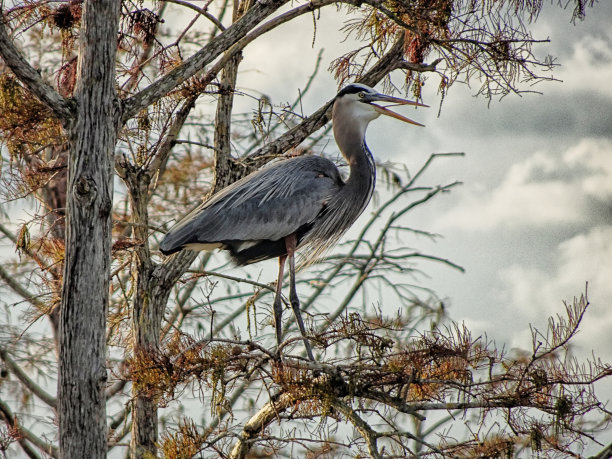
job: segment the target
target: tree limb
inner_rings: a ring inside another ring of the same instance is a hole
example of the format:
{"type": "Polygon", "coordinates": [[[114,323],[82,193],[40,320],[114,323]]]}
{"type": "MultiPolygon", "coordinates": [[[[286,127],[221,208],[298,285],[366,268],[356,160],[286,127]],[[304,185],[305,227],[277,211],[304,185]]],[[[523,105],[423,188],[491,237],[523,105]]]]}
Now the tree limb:
{"type": "Polygon", "coordinates": [[[54,409],[57,407],[57,402],[56,398],[46,392],[25,373],[16,362],[12,360],[7,351],[2,347],[0,347],[0,358],[5,364],[8,370],[18,378],[22,384],[36,396],[46,404],[54,409]]]}
{"type": "Polygon", "coordinates": [[[167,3],[171,3],[183,6],[191,9],[195,11],[199,14],[205,17],[215,25],[219,30],[223,31],[226,29],[220,21],[214,16],[208,12],[206,6],[205,8],[201,8],[183,0],[161,0],[167,3]]]}
{"type": "MultiPolygon", "coordinates": [[[[322,127],[331,120],[332,99],[299,124],[286,132],[273,141],[249,155],[248,159],[256,161],[258,166],[262,165],[271,157],[277,156],[291,148],[297,146],[311,134],[322,127]]],[[[408,64],[402,58],[404,50],[404,34],[400,33],[396,41],[389,51],[367,72],[356,82],[371,86],[375,86],[378,82],[395,69],[410,69],[414,70],[418,67],[419,71],[435,71],[435,67],[440,61],[435,61],[431,64],[420,64],[414,67],[415,64],[408,64]]]]}
{"type": "Polygon", "coordinates": [[[71,122],[74,117],[74,105],[73,101],[63,97],[44,81],[39,73],[28,63],[9,36],[7,32],[4,15],[0,19],[0,55],[11,70],[33,95],[49,108],[58,119],[62,122],[64,126],[71,122]]]}
{"type": "Polygon", "coordinates": [[[270,14],[287,2],[287,0],[267,0],[256,2],[250,10],[239,20],[226,29],[223,33],[213,38],[206,46],[168,73],[143,90],[124,101],[123,122],[131,118],[142,109],[162,98],[169,92],[193,76],[248,33],[253,27],[270,14]]]}
{"type": "Polygon", "coordinates": [[[610,443],[602,450],[598,453],[594,455],[589,457],[588,459],[609,459],[612,455],[612,443],[610,443]]]}
{"type": "Polygon", "coordinates": [[[359,432],[366,442],[370,456],[375,459],[382,459],[382,457],[378,450],[377,442],[378,434],[347,404],[336,398],[331,399],[331,405],[344,415],[347,419],[359,432]]]}
{"type": "Polygon", "coordinates": [[[278,414],[286,409],[293,404],[294,398],[290,395],[282,392],[279,396],[267,403],[254,415],[246,422],[237,440],[227,459],[244,459],[252,446],[252,440],[258,436],[273,420],[277,418],[278,414]]]}
{"type": "Polygon", "coordinates": [[[19,282],[0,264],[0,277],[12,290],[12,291],[37,308],[44,309],[44,303],[36,298],[36,296],[31,293],[19,282]]]}
{"type": "Polygon", "coordinates": [[[11,429],[16,429],[20,435],[16,439],[28,457],[36,459],[41,458],[38,454],[30,445],[30,443],[54,458],[58,458],[59,454],[57,447],[43,441],[37,436],[27,429],[19,425],[15,416],[9,406],[4,401],[0,399],[0,416],[11,429]]]}

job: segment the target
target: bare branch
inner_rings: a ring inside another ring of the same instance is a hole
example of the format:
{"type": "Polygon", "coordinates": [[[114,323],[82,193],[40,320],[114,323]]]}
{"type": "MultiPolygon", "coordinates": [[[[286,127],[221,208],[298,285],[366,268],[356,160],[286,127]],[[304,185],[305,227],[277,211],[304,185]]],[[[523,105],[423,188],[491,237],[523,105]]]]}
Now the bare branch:
{"type": "Polygon", "coordinates": [[[21,435],[18,438],[18,442],[28,457],[37,459],[40,457],[37,452],[33,450],[30,444],[34,445],[42,451],[54,458],[59,457],[59,452],[57,447],[45,442],[29,430],[19,425],[16,421],[15,416],[8,405],[4,401],[0,399],[0,416],[5,422],[9,426],[13,429],[17,429],[17,432],[21,435]]]}
{"type": "Polygon", "coordinates": [[[332,406],[333,406],[346,417],[349,422],[357,429],[366,442],[369,453],[372,458],[378,459],[382,459],[382,457],[378,450],[377,443],[378,435],[350,406],[338,399],[334,398],[331,402],[332,406]]]}
{"type": "MultiPolygon", "coordinates": [[[[331,109],[332,99],[299,124],[282,135],[277,139],[254,152],[248,157],[254,160],[274,157],[298,145],[311,134],[328,123],[331,118],[331,109]]],[[[401,65],[404,42],[403,35],[400,35],[392,47],[358,82],[372,86],[377,83],[386,75],[394,69],[401,65]]]]}
{"type": "Polygon", "coordinates": [[[201,8],[189,2],[182,0],[162,0],[167,3],[172,3],[186,7],[191,9],[195,11],[199,14],[205,17],[213,23],[219,30],[223,31],[226,29],[220,21],[214,16],[208,12],[205,8],[201,8]]]}
{"type": "Polygon", "coordinates": [[[598,453],[589,457],[589,459],[609,459],[612,455],[612,443],[610,443],[603,449],[598,453]]]}
{"type": "Polygon", "coordinates": [[[287,409],[295,400],[288,394],[283,393],[267,403],[254,415],[245,423],[237,441],[228,456],[229,459],[244,459],[248,453],[252,445],[251,440],[255,438],[271,423],[278,417],[278,414],[287,409]]]}
{"type": "Polygon", "coordinates": [[[7,350],[0,346],[0,357],[5,364],[8,370],[18,378],[22,382],[25,387],[46,404],[54,409],[57,407],[57,402],[56,398],[52,396],[45,391],[28,376],[15,361],[12,360],[7,350]]]}
{"type": "Polygon", "coordinates": [[[0,266],[0,277],[12,290],[15,293],[33,305],[38,308],[44,308],[44,303],[37,299],[35,295],[30,292],[1,265],[0,266]]]}

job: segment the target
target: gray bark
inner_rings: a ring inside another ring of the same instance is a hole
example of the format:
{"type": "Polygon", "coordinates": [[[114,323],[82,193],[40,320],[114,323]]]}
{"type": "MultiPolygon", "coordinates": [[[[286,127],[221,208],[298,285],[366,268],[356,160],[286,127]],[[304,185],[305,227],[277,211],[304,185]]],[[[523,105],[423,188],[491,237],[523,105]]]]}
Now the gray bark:
{"type": "MultiPolygon", "coordinates": [[[[160,329],[164,308],[152,307],[152,291],[154,286],[151,276],[153,265],[150,256],[148,244],[142,244],[135,252],[134,271],[136,278],[136,293],[133,304],[132,313],[132,328],[134,336],[134,354],[151,352],[157,349],[159,341],[160,329]]],[[[157,422],[158,418],[156,403],[147,394],[140,391],[134,385],[133,415],[131,446],[130,450],[132,458],[143,458],[148,455],[155,457],[158,431],[157,422]]],[[[144,174],[134,173],[129,175],[130,196],[133,221],[137,223],[133,226],[133,237],[144,242],[147,238],[148,219],[147,208],[148,187],[150,182],[150,177],[144,174]]]]}
{"type": "Polygon", "coordinates": [[[115,71],[116,39],[118,25],[120,0],[110,0],[102,2],[85,2],[80,36],[79,57],[75,94],[76,116],[68,131],[70,144],[68,175],[66,227],[66,248],[60,317],[60,347],[58,393],[60,458],[102,458],[106,456],[106,417],[105,400],[106,366],[105,357],[106,315],[109,296],[111,249],[111,228],[113,181],[113,155],[120,116],[118,99],[115,90],[115,71]]]}
{"type": "Polygon", "coordinates": [[[242,53],[237,53],[228,61],[226,67],[223,69],[220,81],[220,94],[217,106],[215,121],[215,130],[214,143],[215,147],[214,182],[211,193],[215,193],[237,180],[248,174],[251,171],[244,167],[240,168],[236,161],[233,160],[231,153],[231,117],[233,105],[233,98],[235,89],[239,63],[242,59],[242,53]]]}
{"type": "Polygon", "coordinates": [[[286,393],[281,393],[266,404],[246,422],[242,430],[238,436],[228,457],[230,459],[242,459],[246,458],[250,451],[252,444],[252,440],[261,434],[264,429],[274,421],[278,419],[280,414],[282,413],[294,403],[293,397],[286,393]]]}
{"type": "MultiPolygon", "coordinates": [[[[133,306],[132,325],[135,341],[135,352],[155,352],[158,348],[163,314],[170,290],[175,281],[167,284],[162,283],[152,262],[147,244],[143,244],[136,252],[136,292],[133,306]]],[[[232,164],[230,150],[230,126],[231,112],[238,65],[242,56],[238,52],[228,62],[222,72],[220,94],[215,125],[216,179],[223,178],[221,182],[216,182],[213,192],[228,184],[232,164]]],[[[158,417],[156,400],[135,388],[134,392],[132,433],[130,454],[133,459],[143,459],[157,454],[156,443],[158,439],[158,417]]],[[[147,209],[149,188],[152,175],[146,173],[127,173],[126,178],[130,188],[131,206],[135,223],[133,237],[143,241],[147,239],[148,217],[147,209]]],[[[186,113],[180,113],[173,125],[182,125],[195,100],[184,106],[186,113]]],[[[181,272],[188,268],[196,255],[189,252],[183,259],[184,264],[181,272]]],[[[158,157],[166,157],[168,153],[160,152],[158,157]]]]}

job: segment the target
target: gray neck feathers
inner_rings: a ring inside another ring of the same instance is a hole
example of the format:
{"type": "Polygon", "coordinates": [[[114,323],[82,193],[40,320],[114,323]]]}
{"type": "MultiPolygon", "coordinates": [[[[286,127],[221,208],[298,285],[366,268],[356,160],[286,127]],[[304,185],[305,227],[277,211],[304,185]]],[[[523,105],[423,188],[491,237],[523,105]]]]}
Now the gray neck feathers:
{"type": "Polygon", "coordinates": [[[342,126],[338,126],[334,125],[334,132],[337,144],[350,167],[350,174],[344,190],[346,201],[353,204],[358,216],[364,209],[367,205],[373,193],[376,174],[374,159],[365,142],[365,132],[368,123],[362,123],[360,124],[350,124],[342,126]]]}

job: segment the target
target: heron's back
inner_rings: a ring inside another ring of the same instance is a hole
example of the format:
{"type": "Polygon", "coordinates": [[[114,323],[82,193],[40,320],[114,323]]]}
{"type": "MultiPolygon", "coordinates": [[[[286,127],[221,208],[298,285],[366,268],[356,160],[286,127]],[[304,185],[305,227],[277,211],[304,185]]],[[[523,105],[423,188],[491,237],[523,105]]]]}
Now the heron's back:
{"type": "Polygon", "coordinates": [[[330,160],[316,156],[305,156],[280,162],[258,171],[229,186],[201,205],[183,219],[168,232],[160,243],[160,250],[165,254],[170,254],[185,248],[196,248],[216,245],[229,250],[237,263],[245,264],[279,256],[285,253],[284,237],[293,234],[297,235],[299,244],[308,238],[314,227],[320,227],[319,218],[325,219],[327,205],[337,196],[344,186],[336,167],[330,160]]]}

